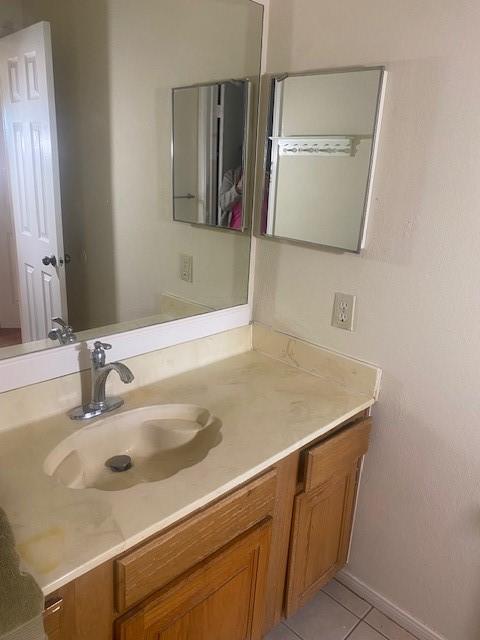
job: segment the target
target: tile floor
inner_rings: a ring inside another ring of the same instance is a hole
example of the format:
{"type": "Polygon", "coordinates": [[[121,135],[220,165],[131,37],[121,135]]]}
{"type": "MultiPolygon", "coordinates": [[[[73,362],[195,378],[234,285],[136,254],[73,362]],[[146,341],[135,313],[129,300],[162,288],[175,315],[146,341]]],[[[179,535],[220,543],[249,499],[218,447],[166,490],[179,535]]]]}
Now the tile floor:
{"type": "Polygon", "coordinates": [[[303,608],[272,631],[264,640],[347,640],[417,640],[412,635],[336,580],[333,580],[303,608]]]}

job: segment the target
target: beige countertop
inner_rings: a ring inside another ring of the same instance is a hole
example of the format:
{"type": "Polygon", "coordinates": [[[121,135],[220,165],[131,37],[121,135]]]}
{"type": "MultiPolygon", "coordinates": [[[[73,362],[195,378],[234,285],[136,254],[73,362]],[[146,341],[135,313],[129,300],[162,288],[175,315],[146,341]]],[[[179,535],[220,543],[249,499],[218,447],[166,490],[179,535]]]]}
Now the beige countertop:
{"type": "MultiPolygon", "coordinates": [[[[162,403],[189,403],[205,407],[222,421],[221,442],[200,462],[158,482],[140,484],[119,492],[66,488],[43,471],[44,459],[56,445],[80,427],[63,413],[0,433],[0,503],[9,519],[25,569],[33,575],[46,595],[232,489],[374,403],[375,391],[351,388],[335,377],[316,375],[280,360],[294,360],[294,341],[289,341],[289,347],[278,354],[276,359],[251,351],[171,377],[124,395],[126,402],[122,411],[141,406],[162,403]]],[[[306,343],[298,342],[300,354],[306,343]]]]}

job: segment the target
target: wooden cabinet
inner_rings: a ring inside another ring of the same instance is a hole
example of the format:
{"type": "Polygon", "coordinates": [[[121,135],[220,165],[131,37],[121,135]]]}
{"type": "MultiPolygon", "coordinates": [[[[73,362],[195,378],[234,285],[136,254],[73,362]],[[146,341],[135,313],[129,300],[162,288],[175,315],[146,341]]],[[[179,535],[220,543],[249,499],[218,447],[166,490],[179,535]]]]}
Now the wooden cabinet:
{"type": "Polygon", "coordinates": [[[304,489],[295,499],[292,527],[286,599],[286,615],[290,616],[334,576],[337,571],[346,564],[351,533],[361,458],[367,450],[371,421],[365,419],[323,441],[317,446],[308,451],[306,455],[304,489]]]}
{"type": "Polygon", "coordinates": [[[259,476],[148,540],[76,579],[51,596],[45,614],[45,626],[50,640],[260,640],[285,616],[289,616],[299,608],[345,564],[348,552],[361,459],[368,447],[370,419],[360,418],[302,451],[296,451],[259,476]]]}
{"type": "Polygon", "coordinates": [[[179,578],[136,610],[116,622],[115,640],[260,640],[263,636],[263,620],[265,600],[265,590],[272,521],[269,519],[236,540],[225,548],[203,562],[186,575],[179,578]]]}

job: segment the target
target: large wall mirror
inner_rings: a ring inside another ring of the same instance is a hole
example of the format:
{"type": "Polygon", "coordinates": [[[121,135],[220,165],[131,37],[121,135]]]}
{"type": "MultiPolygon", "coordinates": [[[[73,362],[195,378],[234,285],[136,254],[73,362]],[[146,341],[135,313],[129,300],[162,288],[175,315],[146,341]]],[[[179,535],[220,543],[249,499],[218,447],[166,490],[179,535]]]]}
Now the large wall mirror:
{"type": "Polygon", "coordinates": [[[79,340],[245,304],[248,296],[250,237],[245,231],[250,174],[245,166],[252,153],[261,52],[263,6],[249,0],[11,0],[0,4],[0,73],[3,125],[0,129],[0,359],[60,344],[46,337],[55,326],[51,318],[60,317],[70,324],[79,340]],[[225,204],[226,180],[232,181],[229,207],[225,204]]]}
{"type": "Polygon", "coordinates": [[[307,74],[283,75],[272,78],[271,109],[268,131],[265,192],[262,210],[261,231],[264,235],[353,252],[359,252],[364,244],[379,127],[385,72],[381,67],[307,74]]]}

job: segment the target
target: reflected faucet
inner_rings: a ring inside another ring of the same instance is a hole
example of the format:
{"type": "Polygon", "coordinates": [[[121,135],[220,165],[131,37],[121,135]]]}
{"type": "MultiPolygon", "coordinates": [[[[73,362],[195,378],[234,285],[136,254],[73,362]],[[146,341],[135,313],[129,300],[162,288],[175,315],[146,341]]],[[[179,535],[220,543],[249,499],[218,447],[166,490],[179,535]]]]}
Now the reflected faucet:
{"type": "Polygon", "coordinates": [[[112,349],[110,344],[95,341],[94,348],[91,353],[91,399],[88,404],[77,407],[68,413],[72,420],[84,420],[93,418],[121,407],[124,403],[123,399],[116,397],[106,398],[106,381],[111,371],[116,371],[122,382],[128,384],[134,380],[134,376],[130,369],[122,363],[116,362],[106,364],[106,350],[112,349]]]}
{"type": "Polygon", "coordinates": [[[58,340],[61,345],[75,343],[77,340],[76,336],[73,331],[73,328],[69,325],[60,317],[52,318],[52,322],[58,324],[60,328],[53,328],[49,331],[48,336],[52,341],[58,340]]]}

